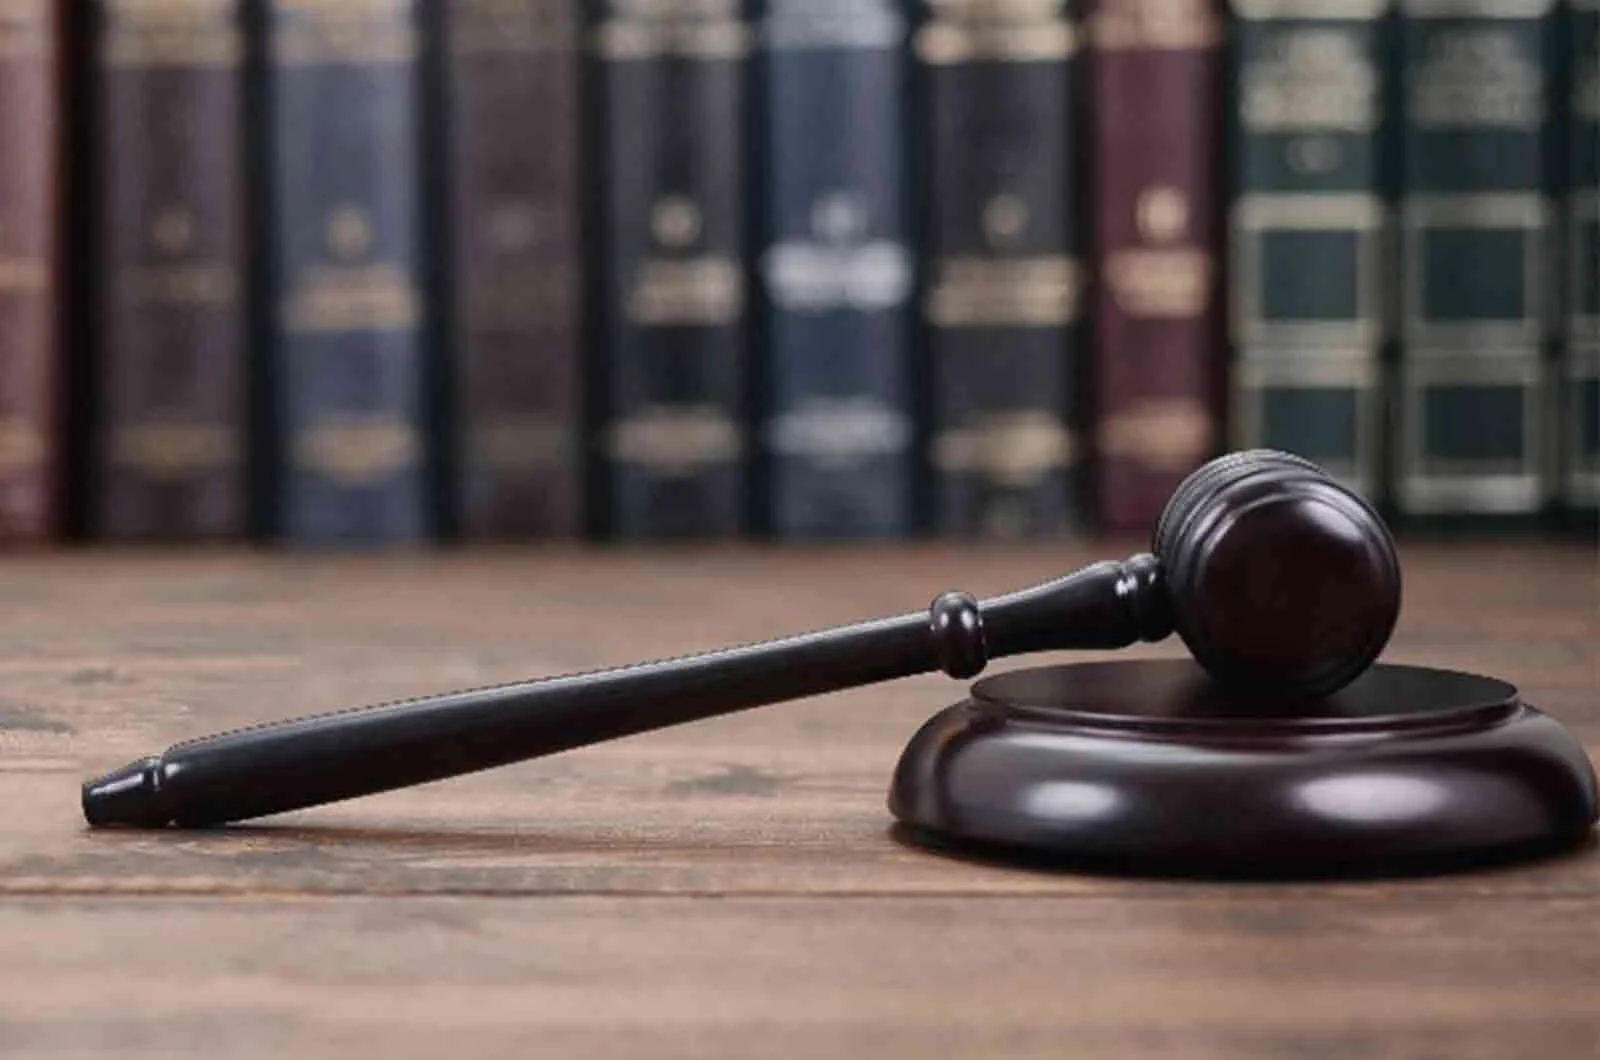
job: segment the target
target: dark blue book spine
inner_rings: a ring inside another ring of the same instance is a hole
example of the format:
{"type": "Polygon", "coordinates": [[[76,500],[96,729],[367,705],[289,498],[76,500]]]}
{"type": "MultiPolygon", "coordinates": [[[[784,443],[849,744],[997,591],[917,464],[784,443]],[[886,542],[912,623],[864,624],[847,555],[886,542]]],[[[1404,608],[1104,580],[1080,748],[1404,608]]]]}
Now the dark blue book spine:
{"type": "Polygon", "coordinates": [[[739,0],[606,0],[594,36],[600,72],[602,278],[596,310],[605,344],[603,399],[606,499],[610,530],[620,538],[710,538],[738,536],[747,526],[748,299],[746,289],[746,80],[751,30],[739,0]]]}
{"type": "Polygon", "coordinates": [[[772,530],[781,537],[899,537],[910,530],[914,466],[908,316],[914,277],[905,195],[905,70],[906,14],[899,0],[768,0],[761,26],[764,55],[766,241],[758,265],[766,296],[767,447],[772,530]]]}
{"type": "Polygon", "coordinates": [[[288,539],[309,543],[373,543],[418,539],[429,530],[424,423],[424,301],[421,290],[417,0],[365,0],[357,4],[315,0],[267,0],[267,48],[273,199],[275,382],[279,403],[279,518],[288,539]]]}

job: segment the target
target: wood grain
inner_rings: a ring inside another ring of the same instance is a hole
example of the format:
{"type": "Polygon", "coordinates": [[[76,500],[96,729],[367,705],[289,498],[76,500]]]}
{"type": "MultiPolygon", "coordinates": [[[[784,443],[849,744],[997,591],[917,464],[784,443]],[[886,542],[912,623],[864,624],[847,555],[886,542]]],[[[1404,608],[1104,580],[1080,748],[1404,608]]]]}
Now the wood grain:
{"type": "MultiPolygon", "coordinates": [[[[88,834],[79,823],[76,786],[84,774],[219,728],[403,695],[612,664],[922,607],[940,589],[1005,590],[1137,545],[1013,550],[552,552],[302,559],[253,555],[94,554],[9,560],[0,573],[0,961],[0,1056],[311,1056],[358,1050],[389,1055],[604,1055],[1031,1055],[1253,1057],[1593,1057],[1600,1048],[1600,851],[1461,876],[1332,884],[1231,885],[1087,877],[965,862],[908,849],[889,834],[883,789],[901,744],[930,712],[961,695],[958,685],[935,676],[734,716],[431,786],[206,834],[88,834]]],[[[1569,545],[1408,548],[1405,611],[1388,659],[1494,673],[1570,723],[1593,751],[1600,742],[1595,553],[1569,545]]]]}

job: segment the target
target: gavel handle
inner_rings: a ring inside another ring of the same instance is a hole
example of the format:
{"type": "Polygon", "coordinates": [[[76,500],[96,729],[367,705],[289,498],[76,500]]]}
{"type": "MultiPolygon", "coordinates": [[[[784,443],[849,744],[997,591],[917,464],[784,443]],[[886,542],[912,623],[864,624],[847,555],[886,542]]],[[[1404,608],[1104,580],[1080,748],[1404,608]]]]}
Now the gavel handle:
{"type": "Polygon", "coordinates": [[[1113,647],[1170,632],[1155,558],[1143,555],[1123,563],[1105,562],[1045,585],[980,603],[964,593],[946,593],[929,610],[734,648],[579,674],[417,698],[248,728],[179,744],[85,785],[83,810],[90,824],[147,827],[216,825],[418,784],[743,709],[940,669],[957,678],[976,675],[991,657],[1045,648],[1113,647]]]}

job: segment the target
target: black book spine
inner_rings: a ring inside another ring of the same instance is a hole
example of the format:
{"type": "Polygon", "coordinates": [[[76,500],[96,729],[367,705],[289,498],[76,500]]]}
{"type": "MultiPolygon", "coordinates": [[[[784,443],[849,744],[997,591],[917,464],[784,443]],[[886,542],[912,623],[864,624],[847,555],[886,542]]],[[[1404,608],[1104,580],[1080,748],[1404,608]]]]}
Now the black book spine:
{"type": "Polygon", "coordinates": [[[602,437],[610,530],[621,538],[730,537],[743,532],[748,518],[747,450],[746,137],[744,130],[750,28],[739,0],[606,0],[593,35],[600,71],[602,273],[598,307],[605,352],[602,437]]]}
{"type": "Polygon", "coordinates": [[[468,539],[499,537],[568,537],[579,533],[581,513],[580,298],[578,3],[574,0],[442,0],[445,137],[439,159],[447,166],[448,342],[453,399],[453,511],[456,524],[468,539]],[[506,135],[531,115],[538,115],[538,136],[506,135]]]}
{"type": "Polygon", "coordinates": [[[160,4],[100,0],[96,30],[98,240],[100,288],[95,364],[102,418],[98,441],[96,525],[107,538],[220,538],[244,533],[245,479],[246,258],[242,176],[242,5],[236,0],[177,0],[160,4]]]}
{"type": "Polygon", "coordinates": [[[956,535],[1029,536],[1060,532],[1077,522],[1081,441],[1075,413],[1081,408],[1074,343],[1081,304],[1081,269],[1073,214],[1072,91],[1080,37],[1064,3],[930,4],[913,43],[924,84],[928,264],[923,308],[929,345],[931,438],[936,531],[956,535]]]}

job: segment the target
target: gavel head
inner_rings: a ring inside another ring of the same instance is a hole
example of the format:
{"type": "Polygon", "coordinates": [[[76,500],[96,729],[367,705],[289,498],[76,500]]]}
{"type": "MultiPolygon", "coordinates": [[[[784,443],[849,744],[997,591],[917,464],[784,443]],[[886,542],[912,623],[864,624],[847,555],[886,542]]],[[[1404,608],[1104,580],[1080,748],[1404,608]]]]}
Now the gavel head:
{"type": "Polygon", "coordinates": [[[1154,534],[1153,552],[1162,560],[1175,627],[1195,658],[1214,676],[1236,688],[1309,698],[1334,692],[1364,672],[1386,645],[1400,611],[1401,577],[1393,540],[1381,518],[1365,501],[1306,460],[1281,452],[1258,450],[1229,454],[1198,469],[1179,486],[1162,514],[1154,534]]]}

